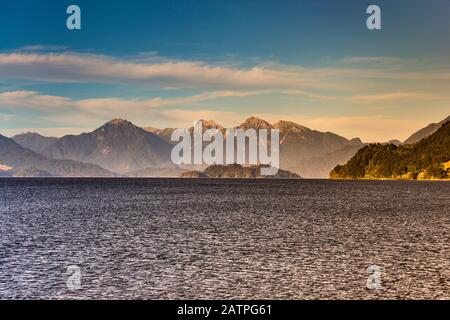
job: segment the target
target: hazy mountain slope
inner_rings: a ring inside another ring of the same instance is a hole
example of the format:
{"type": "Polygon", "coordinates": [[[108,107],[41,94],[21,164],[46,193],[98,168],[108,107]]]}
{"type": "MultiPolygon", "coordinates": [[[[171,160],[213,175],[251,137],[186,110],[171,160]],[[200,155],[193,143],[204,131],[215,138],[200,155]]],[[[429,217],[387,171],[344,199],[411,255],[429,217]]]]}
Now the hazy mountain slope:
{"type": "Polygon", "coordinates": [[[311,178],[324,178],[328,176],[330,170],[337,164],[344,163],[353,156],[356,151],[364,145],[361,140],[357,138],[350,140],[330,132],[322,132],[310,129],[306,127],[290,121],[281,120],[273,125],[272,128],[280,130],[280,157],[281,167],[287,170],[295,172],[304,177],[311,178]]]}
{"type": "Polygon", "coordinates": [[[432,123],[411,135],[410,137],[403,142],[403,144],[411,144],[415,143],[432,134],[438,130],[445,122],[450,121],[450,116],[447,117],[447,118],[437,123],[432,123]]]}
{"type": "Polygon", "coordinates": [[[90,133],[86,133],[76,136],[71,135],[62,137],[42,153],[46,156],[57,159],[68,159],[96,164],[111,171],[119,173],[125,173],[145,169],[150,167],[154,168],[163,167],[172,167],[170,156],[171,146],[156,135],[134,125],[126,120],[115,119],[90,133]]]}
{"type": "Polygon", "coordinates": [[[13,174],[14,177],[51,177],[54,176],[46,171],[38,169],[34,167],[29,167],[27,168],[21,168],[15,171],[13,174]]]}
{"type": "MultiPolygon", "coordinates": [[[[313,178],[326,178],[331,170],[338,164],[342,164],[348,161],[364,144],[357,138],[350,140],[330,132],[321,132],[313,130],[293,122],[281,120],[273,125],[266,121],[255,117],[250,117],[237,127],[244,130],[251,129],[280,129],[280,160],[281,168],[297,173],[304,177],[313,178]]],[[[166,141],[170,141],[170,135],[174,129],[163,129],[147,128],[148,131],[153,132],[166,141]]],[[[208,121],[203,120],[203,130],[214,128],[218,129],[224,132],[224,127],[210,120],[208,121]]],[[[191,166],[183,166],[191,170],[202,170],[206,166],[199,166],[195,168],[191,166]]],[[[192,133],[192,126],[190,130],[192,133]]]]}
{"type": "Polygon", "coordinates": [[[450,159],[450,120],[444,124],[436,132],[414,144],[397,146],[393,145],[372,144],[364,147],[357,152],[347,164],[336,166],[330,174],[332,178],[398,178],[408,179],[425,178],[450,178],[450,169],[447,165],[450,159]]]}
{"type": "Polygon", "coordinates": [[[47,173],[51,175],[58,176],[113,176],[112,173],[94,164],[81,163],[69,160],[61,160],[49,159],[44,156],[33,151],[22,147],[11,139],[0,135],[0,167],[6,168],[10,168],[7,175],[19,175],[23,174],[29,176],[34,172],[39,175],[47,173]]]}
{"type": "Polygon", "coordinates": [[[47,148],[58,140],[57,138],[53,137],[45,137],[37,133],[31,132],[26,132],[28,133],[23,133],[10,138],[14,141],[23,147],[29,149],[38,153],[41,153],[47,148]]]}
{"type": "Polygon", "coordinates": [[[321,156],[304,159],[302,161],[302,171],[306,177],[315,177],[324,178],[328,177],[331,170],[337,165],[341,165],[345,164],[348,160],[352,158],[363,145],[349,145],[321,156]]]}
{"type": "Polygon", "coordinates": [[[125,176],[130,177],[180,177],[180,175],[186,171],[178,167],[164,168],[153,168],[149,167],[151,168],[147,168],[140,170],[126,173],[125,176]]]}
{"type": "Polygon", "coordinates": [[[257,129],[278,129],[280,133],[280,168],[294,172],[306,178],[323,178],[328,177],[329,171],[337,164],[346,162],[363,144],[358,138],[350,140],[330,132],[320,132],[290,121],[281,120],[272,125],[266,121],[255,117],[251,117],[238,127],[244,129],[252,128],[257,129]]]}

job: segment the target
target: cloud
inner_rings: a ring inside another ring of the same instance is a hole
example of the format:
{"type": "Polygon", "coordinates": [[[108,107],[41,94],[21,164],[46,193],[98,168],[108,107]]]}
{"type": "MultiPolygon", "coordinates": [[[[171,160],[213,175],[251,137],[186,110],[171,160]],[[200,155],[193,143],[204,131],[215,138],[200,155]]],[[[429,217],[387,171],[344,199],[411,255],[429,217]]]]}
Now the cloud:
{"type": "Polygon", "coordinates": [[[65,97],[50,95],[44,95],[35,91],[12,91],[0,93],[0,107],[35,109],[41,111],[61,111],[68,108],[94,113],[104,112],[109,113],[119,110],[136,111],[142,111],[142,109],[156,108],[177,105],[186,105],[223,98],[229,98],[244,97],[268,93],[265,91],[220,91],[207,92],[190,96],[173,98],[169,98],[133,99],[130,100],[118,98],[104,98],[84,99],[76,100],[65,97]]]}
{"type": "MultiPolygon", "coordinates": [[[[73,99],[59,96],[45,95],[35,91],[12,91],[0,93],[0,110],[4,108],[19,114],[33,109],[35,115],[31,119],[33,123],[41,122],[51,126],[62,126],[68,128],[73,128],[78,126],[82,128],[94,128],[100,123],[108,121],[112,118],[126,118],[143,126],[149,125],[150,122],[160,126],[181,126],[188,125],[196,119],[208,117],[224,120],[238,117],[238,113],[206,110],[187,110],[172,108],[168,110],[164,107],[191,106],[197,103],[226,98],[236,98],[264,94],[266,91],[251,91],[247,92],[233,91],[213,91],[185,97],[169,98],[135,99],[108,98],[88,99],[73,99]]],[[[55,131],[54,135],[58,134],[63,130],[55,131]]]]}
{"type": "Polygon", "coordinates": [[[26,108],[37,109],[41,111],[50,111],[61,108],[70,106],[71,100],[68,98],[56,96],[39,94],[38,92],[32,91],[12,91],[4,92],[0,93],[0,108],[4,107],[13,108],[26,108]]]}
{"type": "MultiPolygon", "coordinates": [[[[130,58],[118,58],[97,54],[66,52],[64,47],[34,45],[26,47],[11,53],[0,53],[0,78],[4,92],[0,92],[0,108],[12,112],[17,116],[24,115],[23,124],[31,127],[38,122],[49,127],[73,128],[75,134],[77,129],[90,130],[115,117],[126,118],[141,126],[189,126],[195,119],[208,118],[221,122],[226,126],[233,126],[251,115],[249,109],[232,107],[232,111],[215,111],[208,107],[201,110],[202,102],[228,98],[241,98],[266,94],[271,100],[263,101],[263,106],[266,111],[270,101],[274,101],[273,113],[262,113],[258,115],[275,121],[282,117],[274,113],[290,110],[304,110],[307,106],[312,111],[307,114],[339,114],[342,110],[346,115],[353,109],[367,116],[355,117],[319,117],[306,118],[292,114],[283,118],[322,130],[330,130],[349,137],[360,136],[367,141],[380,141],[386,138],[403,137],[417,128],[418,122],[395,119],[380,116],[375,124],[373,114],[379,112],[380,107],[398,105],[403,107],[405,103],[416,109],[415,118],[424,101],[436,102],[434,110],[444,109],[449,97],[447,90],[450,73],[448,65],[428,62],[424,64],[419,61],[385,57],[351,57],[331,62],[328,66],[310,67],[258,61],[251,67],[227,63],[218,64],[195,61],[174,60],[161,57],[155,52],[142,53],[130,58]],[[114,97],[86,99],[76,99],[55,95],[47,95],[31,90],[16,90],[25,83],[29,89],[32,85],[38,83],[81,83],[86,84],[101,83],[128,84],[139,86],[139,91],[156,88],[161,89],[196,88],[188,91],[203,93],[171,98],[129,99],[114,97]],[[194,106],[196,110],[186,110],[194,106]]],[[[255,110],[253,102],[262,100],[253,99],[251,104],[240,103],[255,110]]],[[[64,130],[52,128],[58,134],[64,130]]]]}
{"type": "Polygon", "coordinates": [[[385,104],[390,103],[408,103],[419,100],[425,100],[429,101],[439,99],[443,97],[429,93],[423,92],[390,92],[386,93],[380,93],[368,95],[362,95],[352,96],[351,99],[355,102],[365,104],[381,103],[385,104]]]}
{"type": "Polygon", "coordinates": [[[230,90],[237,91],[256,90],[291,91],[304,92],[309,91],[328,90],[327,95],[320,96],[315,93],[309,93],[309,98],[322,98],[336,94],[348,94],[360,88],[378,87],[383,85],[387,87],[395,86],[399,89],[408,83],[418,86],[422,84],[430,84],[432,80],[441,85],[450,80],[449,66],[431,67],[421,71],[422,62],[397,58],[381,57],[351,57],[336,61],[325,67],[306,67],[298,65],[290,65],[267,61],[248,67],[240,67],[235,64],[213,64],[200,61],[189,61],[164,58],[153,52],[142,53],[132,58],[117,58],[105,55],[62,51],[47,52],[44,46],[29,46],[30,51],[20,51],[0,54],[0,78],[10,81],[17,80],[45,83],[106,83],[139,85],[148,88],[170,89],[187,88],[211,91],[230,90]]]}
{"type": "Polygon", "coordinates": [[[337,97],[314,93],[302,90],[281,90],[277,92],[283,95],[294,97],[310,99],[319,100],[335,100],[336,98],[337,97]]]}
{"type": "Polygon", "coordinates": [[[13,115],[9,114],[0,114],[0,122],[5,122],[12,121],[15,117],[13,115]]]}
{"type": "Polygon", "coordinates": [[[70,48],[68,46],[56,45],[44,45],[38,44],[36,45],[30,45],[24,46],[18,49],[18,51],[64,51],[70,48]]]}
{"type": "Polygon", "coordinates": [[[307,87],[313,84],[317,85],[318,79],[315,79],[313,74],[303,73],[296,71],[268,69],[264,67],[257,66],[247,69],[241,69],[222,66],[216,66],[194,61],[160,61],[148,62],[123,60],[101,55],[66,53],[18,53],[0,54],[0,78],[22,79],[47,82],[77,82],[100,83],[128,82],[132,81],[147,83],[153,83],[161,85],[169,83],[174,86],[197,87],[210,87],[214,86],[240,88],[292,88],[307,87]]]}
{"type": "Polygon", "coordinates": [[[406,59],[395,57],[373,56],[350,56],[352,57],[347,57],[342,59],[338,61],[338,64],[359,65],[364,65],[362,64],[369,65],[373,64],[378,65],[390,65],[394,64],[398,65],[400,63],[413,62],[411,61],[406,59]]]}

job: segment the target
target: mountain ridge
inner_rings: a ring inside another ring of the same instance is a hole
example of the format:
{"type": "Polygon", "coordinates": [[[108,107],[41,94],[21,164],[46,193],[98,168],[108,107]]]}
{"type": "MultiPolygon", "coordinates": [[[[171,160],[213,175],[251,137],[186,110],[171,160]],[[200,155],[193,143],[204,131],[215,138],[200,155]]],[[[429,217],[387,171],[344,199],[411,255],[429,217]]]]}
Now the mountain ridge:
{"type": "Polygon", "coordinates": [[[52,144],[56,142],[59,139],[55,137],[47,137],[43,136],[38,133],[34,132],[26,132],[13,136],[11,139],[23,147],[29,149],[38,153],[41,153],[52,144]]]}
{"type": "Polygon", "coordinates": [[[50,159],[29,149],[24,148],[10,138],[0,135],[0,167],[7,170],[0,170],[3,174],[2,175],[16,176],[25,173],[29,176],[31,172],[35,172],[40,175],[47,173],[53,176],[68,176],[79,177],[83,176],[90,177],[111,177],[115,176],[113,173],[106,170],[97,165],[69,160],[62,160],[50,159]]]}
{"type": "Polygon", "coordinates": [[[171,167],[170,156],[171,147],[164,141],[156,135],[136,126],[127,120],[119,119],[113,119],[91,132],[78,135],[68,135],[59,139],[53,144],[42,152],[45,156],[56,159],[67,159],[96,164],[108,170],[122,174],[129,172],[136,171],[151,167],[171,167]]]}
{"type": "MultiPolygon", "coordinates": [[[[332,132],[322,132],[308,128],[292,121],[280,120],[272,124],[258,117],[253,116],[248,118],[234,129],[280,129],[280,168],[294,172],[304,177],[311,178],[326,178],[336,164],[343,164],[350,159],[353,154],[365,144],[358,138],[354,138],[349,140],[332,132]],[[320,161],[316,160],[321,157],[320,161]]],[[[173,129],[158,129],[150,126],[151,131],[158,135],[167,142],[170,142],[170,135],[173,129]]],[[[214,128],[224,131],[224,127],[211,120],[204,121],[203,130],[214,128]]],[[[192,134],[193,127],[189,129],[192,134]]]]}
{"type": "Polygon", "coordinates": [[[450,121],[450,116],[448,116],[448,117],[437,123],[432,123],[414,133],[406,139],[403,143],[404,144],[411,144],[415,143],[432,134],[436,132],[442,125],[448,121],[450,121]]]}

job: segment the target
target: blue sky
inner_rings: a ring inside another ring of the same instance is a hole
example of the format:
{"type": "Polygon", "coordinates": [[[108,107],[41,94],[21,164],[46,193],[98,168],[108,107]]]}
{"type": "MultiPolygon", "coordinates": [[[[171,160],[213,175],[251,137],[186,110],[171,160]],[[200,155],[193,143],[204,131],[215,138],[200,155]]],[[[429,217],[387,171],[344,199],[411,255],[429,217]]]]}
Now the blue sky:
{"type": "Polygon", "coordinates": [[[141,126],[189,126],[195,118],[210,118],[227,126],[236,125],[250,115],[258,115],[270,121],[281,119],[292,120],[315,129],[339,133],[349,138],[358,136],[367,141],[378,141],[394,138],[404,139],[408,134],[429,122],[440,120],[449,114],[450,56],[450,0],[421,1],[407,0],[385,1],[344,0],[340,1],[132,1],[31,1],[17,0],[0,3],[0,133],[10,135],[21,131],[34,130],[45,134],[60,135],[93,129],[113,117],[127,118],[141,126]],[[79,5],[82,12],[82,31],[69,31],[66,27],[66,7],[71,4],[79,5]],[[380,5],[382,14],[382,30],[371,31],[366,28],[366,7],[371,4],[380,5]]]}

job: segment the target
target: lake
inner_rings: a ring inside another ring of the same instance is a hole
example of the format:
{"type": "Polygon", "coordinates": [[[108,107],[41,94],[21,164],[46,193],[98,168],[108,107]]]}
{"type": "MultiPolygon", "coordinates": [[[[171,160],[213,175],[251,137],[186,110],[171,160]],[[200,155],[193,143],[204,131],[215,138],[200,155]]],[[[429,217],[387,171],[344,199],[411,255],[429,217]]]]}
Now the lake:
{"type": "Polygon", "coordinates": [[[2,178],[0,182],[0,298],[91,299],[363,299],[450,298],[450,182],[404,181],[265,180],[175,179],[77,179],[73,178],[15,179],[2,178]]]}

